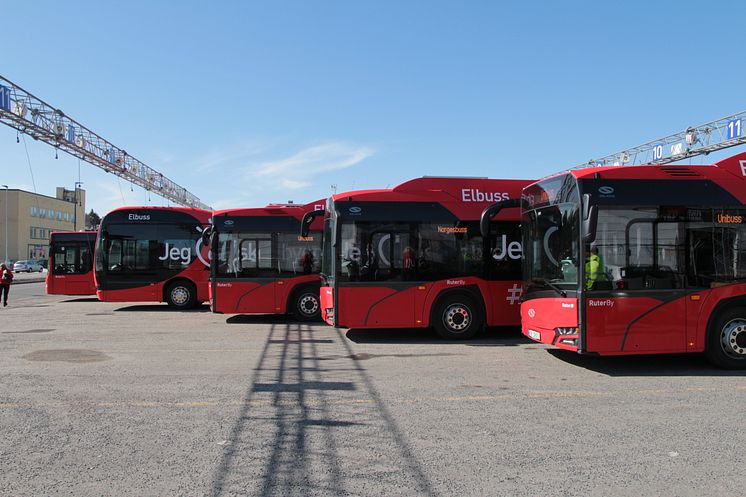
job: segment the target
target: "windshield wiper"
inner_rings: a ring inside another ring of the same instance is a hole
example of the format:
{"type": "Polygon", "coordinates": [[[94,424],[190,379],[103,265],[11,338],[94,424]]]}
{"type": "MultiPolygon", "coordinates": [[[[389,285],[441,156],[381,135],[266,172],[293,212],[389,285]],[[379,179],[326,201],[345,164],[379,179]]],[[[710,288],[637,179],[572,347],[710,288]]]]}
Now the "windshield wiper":
{"type": "Polygon", "coordinates": [[[545,278],[533,278],[530,283],[537,283],[543,285],[552,289],[558,293],[564,298],[568,297],[566,291],[555,284],[551,282],[545,278]]]}

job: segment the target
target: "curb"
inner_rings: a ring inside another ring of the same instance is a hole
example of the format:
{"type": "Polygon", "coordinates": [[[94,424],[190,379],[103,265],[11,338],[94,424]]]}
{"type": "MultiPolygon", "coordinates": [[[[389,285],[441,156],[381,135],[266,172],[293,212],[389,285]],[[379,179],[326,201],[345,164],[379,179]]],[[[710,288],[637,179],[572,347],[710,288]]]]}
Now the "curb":
{"type": "Polygon", "coordinates": [[[29,283],[33,283],[44,282],[46,278],[28,278],[30,279],[14,280],[11,285],[25,284],[29,283]]]}

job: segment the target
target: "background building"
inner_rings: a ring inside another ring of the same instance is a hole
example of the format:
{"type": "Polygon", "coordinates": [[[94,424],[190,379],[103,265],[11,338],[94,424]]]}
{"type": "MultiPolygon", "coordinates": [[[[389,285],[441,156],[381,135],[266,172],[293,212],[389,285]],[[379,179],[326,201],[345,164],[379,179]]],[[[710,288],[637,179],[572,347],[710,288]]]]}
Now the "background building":
{"type": "Polygon", "coordinates": [[[43,259],[48,257],[49,234],[53,231],[77,231],[85,228],[85,190],[79,188],[75,190],[69,190],[58,186],[55,197],[37,194],[17,189],[0,188],[0,259],[14,261],[24,259],[43,259]]]}

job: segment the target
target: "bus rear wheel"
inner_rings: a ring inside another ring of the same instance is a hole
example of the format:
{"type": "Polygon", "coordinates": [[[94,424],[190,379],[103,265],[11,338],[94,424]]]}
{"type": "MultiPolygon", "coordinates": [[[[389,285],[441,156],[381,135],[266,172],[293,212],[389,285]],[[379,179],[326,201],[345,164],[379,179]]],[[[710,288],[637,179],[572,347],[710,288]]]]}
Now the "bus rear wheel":
{"type": "Polygon", "coordinates": [[[482,329],[484,322],[481,309],[475,299],[467,295],[454,295],[443,299],[438,305],[433,317],[433,325],[436,332],[441,338],[453,340],[463,340],[472,338],[482,329]]]}
{"type": "Polygon", "coordinates": [[[293,303],[293,316],[300,321],[316,321],[320,319],[321,309],[319,293],[320,292],[319,288],[307,287],[299,290],[294,294],[293,303]]]}
{"type": "Polygon", "coordinates": [[[705,354],[708,360],[716,366],[727,369],[746,369],[746,307],[732,307],[721,312],[717,318],[708,336],[705,354]]]}
{"type": "Polygon", "coordinates": [[[181,310],[189,309],[195,306],[196,302],[196,289],[192,283],[187,281],[176,281],[169,285],[166,291],[166,301],[170,307],[181,310]]]}

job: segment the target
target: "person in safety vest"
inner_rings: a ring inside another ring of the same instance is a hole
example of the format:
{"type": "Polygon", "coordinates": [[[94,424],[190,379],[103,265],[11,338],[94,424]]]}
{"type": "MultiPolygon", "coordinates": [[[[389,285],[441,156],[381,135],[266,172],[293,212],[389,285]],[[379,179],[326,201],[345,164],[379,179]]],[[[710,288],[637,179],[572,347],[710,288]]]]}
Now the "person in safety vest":
{"type": "Polygon", "coordinates": [[[594,246],[590,250],[585,266],[586,285],[586,289],[591,290],[597,281],[605,281],[605,271],[602,260],[599,255],[598,247],[594,246]]]}

